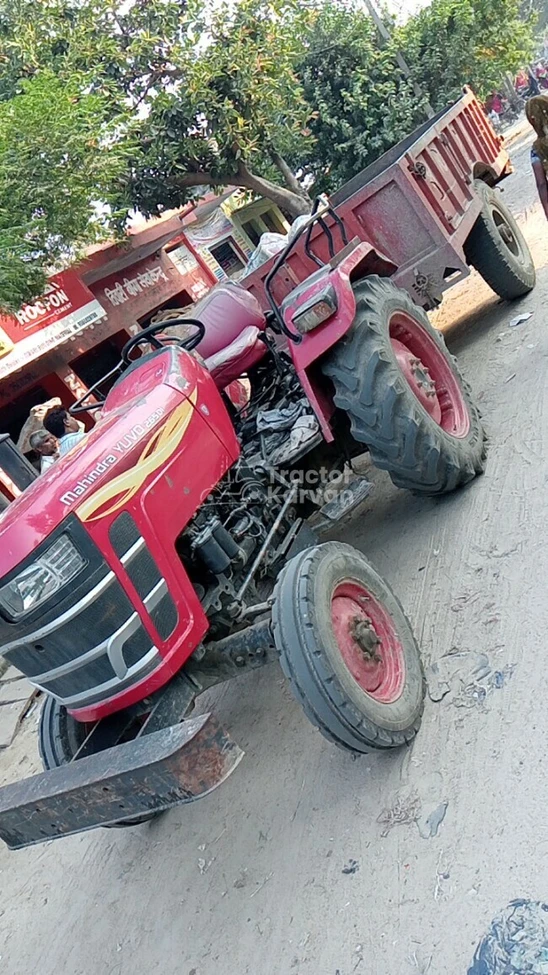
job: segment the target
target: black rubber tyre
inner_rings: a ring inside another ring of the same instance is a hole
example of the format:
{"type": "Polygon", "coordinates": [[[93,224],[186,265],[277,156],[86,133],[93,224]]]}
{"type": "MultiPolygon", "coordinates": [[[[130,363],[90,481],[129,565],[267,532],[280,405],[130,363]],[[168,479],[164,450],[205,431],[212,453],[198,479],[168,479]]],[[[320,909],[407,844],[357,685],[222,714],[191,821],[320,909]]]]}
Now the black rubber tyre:
{"type": "MultiPolygon", "coordinates": [[[[39,752],[45,771],[50,770],[71,762],[73,757],[83,743],[88,733],[86,725],[75,721],[68,713],[65,707],[48,695],[44,702],[40,716],[39,733],[39,752]]],[[[155,817],[160,813],[150,813],[125,822],[118,823],[106,828],[122,828],[141,824],[155,817]]]]}
{"type": "Polygon", "coordinates": [[[374,465],[388,471],[395,486],[430,495],[437,495],[452,491],[471,480],[484,469],[486,453],[485,436],[479,413],[468,386],[460,374],[454,357],[448,352],[442,335],[431,326],[425,311],[414,303],[405,291],[396,287],[389,279],[371,276],[355,284],[356,317],[352,328],[321,365],[324,372],[333,382],[335,403],[350,419],[352,437],[368,447],[374,465]],[[418,400],[402,372],[391,343],[390,322],[400,312],[413,318],[416,328],[424,330],[435,342],[459,388],[469,415],[469,430],[465,437],[456,437],[444,431],[418,400]]]}
{"type": "Polygon", "coordinates": [[[465,244],[465,254],[467,262],[477,270],[491,288],[503,299],[510,300],[523,296],[533,289],[536,279],[535,265],[527,243],[513,215],[501,200],[499,193],[480,180],[476,180],[474,186],[482,201],[482,210],[465,244]]]}
{"type": "Polygon", "coordinates": [[[301,552],[286,565],[275,586],[273,610],[273,632],[282,667],[294,695],[309,719],[327,739],[348,750],[359,753],[400,746],[413,739],[420,726],[425,690],[420,654],[409,623],[398,600],[386,583],[356,549],[342,543],[328,542],[301,552]],[[365,587],[390,616],[402,647],[405,672],[403,690],[394,703],[381,703],[361,688],[347,667],[339,649],[332,622],[332,598],[337,586],[346,581],[355,582],[365,587]]]}
{"type": "Polygon", "coordinates": [[[39,733],[39,752],[45,770],[50,770],[69,763],[85,739],[86,735],[86,726],[71,719],[66,709],[52,697],[46,696],[40,716],[39,733]]]}

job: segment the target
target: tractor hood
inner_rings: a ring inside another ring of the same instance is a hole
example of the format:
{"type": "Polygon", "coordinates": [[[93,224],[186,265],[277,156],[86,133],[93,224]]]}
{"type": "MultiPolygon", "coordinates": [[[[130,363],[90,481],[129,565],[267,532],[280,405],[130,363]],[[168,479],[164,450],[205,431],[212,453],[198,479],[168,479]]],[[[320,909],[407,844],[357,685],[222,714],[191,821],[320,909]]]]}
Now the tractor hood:
{"type": "Polygon", "coordinates": [[[84,522],[89,516],[90,505],[96,508],[103,497],[108,508],[109,481],[124,485],[124,471],[128,479],[142,485],[169,460],[170,453],[182,439],[193,415],[198,422],[211,426],[211,377],[194,358],[170,347],[143,358],[143,365],[130,367],[108,396],[99,421],[80,443],[42,474],[3,513],[0,519],[0,578],[17,566],[73,512],[84,522]]]}

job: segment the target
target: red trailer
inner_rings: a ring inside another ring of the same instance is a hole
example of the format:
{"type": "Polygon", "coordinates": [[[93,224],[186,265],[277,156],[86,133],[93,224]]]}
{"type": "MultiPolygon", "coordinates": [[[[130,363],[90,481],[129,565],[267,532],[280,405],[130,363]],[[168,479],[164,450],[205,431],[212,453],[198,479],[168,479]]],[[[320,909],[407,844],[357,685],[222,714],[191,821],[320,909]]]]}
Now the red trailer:
{"type": "MultiPolygon", "coordinates": [[[[532,288],[536,277],[530,253],[512,217],[491,189],[513,171],[503,140],[494,131],[474,94],[468,89],[460,100],[427,122],[336,191],[329,201],[344,223],[348,237],[368,241],[376,253],[370,257],[371,273],[378,271],[377,256],[388,260],[393,266],[392,281],[409,293],[415,302],[430,310],[440,303],[444,290],[466,277],[472,264],[503,299],[517,298],[532,288]]],[[[307,255],[303,238],[276,277],[272,292],[279,303],[293,288],[318,268],[315,260],[307,255]]],[[[269,308],[263,281],[274,263],[273,259],[240,282],[257,297],[264,309],[269,308]]],[[[322,260],[329,260],[329,241],[319,224],[311,236],[312,248],[322,260]]],[[[328,221],[336,234],[333,221],[328,221]]]]}

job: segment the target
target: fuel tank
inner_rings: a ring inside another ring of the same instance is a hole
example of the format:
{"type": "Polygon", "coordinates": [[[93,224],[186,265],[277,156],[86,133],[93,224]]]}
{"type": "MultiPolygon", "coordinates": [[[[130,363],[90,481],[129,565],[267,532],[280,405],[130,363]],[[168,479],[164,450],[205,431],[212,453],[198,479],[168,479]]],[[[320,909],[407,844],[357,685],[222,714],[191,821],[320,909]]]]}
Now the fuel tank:
{"type": "Polygon", "coordinates": [[[78,720],[94,721],[147,696],[168,681],[198,645],[207,629],[207,620],[174,546],[177,538],[205,498],[239,456],[239,445],[230,419],[211,376],[192,355],[168,346],[133,363],[110,391],[98,423],[86,437],[33,483],[0,518],[0,652],[40,687],[63,703],[78,720]]]}

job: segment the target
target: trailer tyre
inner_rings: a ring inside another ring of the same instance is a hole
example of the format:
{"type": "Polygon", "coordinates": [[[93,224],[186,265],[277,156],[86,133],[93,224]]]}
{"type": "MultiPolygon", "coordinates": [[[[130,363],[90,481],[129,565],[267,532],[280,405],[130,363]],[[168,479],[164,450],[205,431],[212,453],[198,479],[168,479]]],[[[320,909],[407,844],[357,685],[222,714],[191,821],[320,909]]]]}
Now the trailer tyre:
{"type": "Polygon", "coordinates": [[[294,694],[309,719],[326,738],[347,750],[360,753],[400,746],[412,740],[419,729],[424,702],[424,681],[419,651],[409,623],[397,598],[386,583],[357,550],[345,544],[329,542],[301,552],[286,565],[276,584],[273,608],[273,634],[283,670],[294,694]]]}
{"type": "Polygon", "coordinates": [[[431,495],[449,492],[470,481],[484,469],[486,451],[484,430],[470,390],[460,375],[455,358],[448,352],[442,335],[431,326],[426,313],[388,279],[371,276],[354,285],[356,316],[352,327],[323,363],[323,371],[333,382],[335,404],[349,416],[353,439],[368,446],[374,465],[387,471],[396,486],[431,495]]]}
{"type": "Polygon", "coordinates": [[[482,210],[465,244],[465,254],[467,262],[475,268],[491,288],[503,299],[510,300],[523,296],[533,289],[536,279],[535,265],[527,243],[513,215],[500,198],[500,194],[480,180],[476,180],[474,186],[482,201],[482,210]]]}
{"type": "MultiPolygon", "coordinates": [[[[87,736],[89,728],[84,724],[76,721],[71,717],[66,708],[53,698],[47,695],[41,711],[39,729],[39,752],[45,770],[49,771],[60,766],[70,763],[87,736]]],[[[128,821],[115,824],[105,828],[122,828],[141,824],[155,817],[159,813],[151,813],[128,821]]]]}

